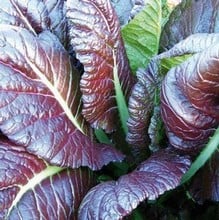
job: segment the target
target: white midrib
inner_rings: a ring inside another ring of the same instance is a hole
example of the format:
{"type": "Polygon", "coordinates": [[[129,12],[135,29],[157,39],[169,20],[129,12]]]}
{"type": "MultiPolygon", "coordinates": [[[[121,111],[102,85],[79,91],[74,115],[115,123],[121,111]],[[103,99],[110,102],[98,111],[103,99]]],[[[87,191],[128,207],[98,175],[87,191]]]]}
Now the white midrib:
{"type": "Polygon", "coordinates": [[[7,220],[12,210],[18,203],[22,197],[25,193],[32,189],[34,189],[35,186],[39,184],[45,179],[54,175],[60,172],[66,168],[63,168],[55,166],[47,166],[43,171],[37,174],[32,178],[28,181],[26,185],[20,186],[20,190],[13,201],[13,202],[10,207],[7,214],[6,218],[7,220]]]}
{"type": "Polygon", "coordinates": [[[67,103],[63,98],[57,89],[47,78],[32,62],[27,59],[26,60],[27,62],[33,70],[39,77],[43,83],[47,86],[54,96],[55,98],[59,103],[67,116],[77,129],[84,134],[85,133],[81,127],[77,120],[73,115],[71,110],[67,104],[67,103]]]}
{"type": "Polygon", "coordinates": [[[36,36],[37,35],[35,31],[31,25],[28,21],[27,19],[17,5],[14,1],[14,0],[11,1],[11,2],[17,11],[20,16],[21,19],[22,17],[22,19],[32,33],[36,36]]]}

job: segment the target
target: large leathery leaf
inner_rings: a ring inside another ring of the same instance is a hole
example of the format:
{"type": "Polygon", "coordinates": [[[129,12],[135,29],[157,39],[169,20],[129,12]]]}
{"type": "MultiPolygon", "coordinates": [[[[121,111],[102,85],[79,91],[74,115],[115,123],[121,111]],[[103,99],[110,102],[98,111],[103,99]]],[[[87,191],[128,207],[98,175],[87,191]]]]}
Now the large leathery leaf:
{"type": "Polygon", "coordinates": [[[117,69],[120,82],[125,96],[127,97],[132,86],[133,82],[124,47],[120,33],[120,27],[118,19],[115,12],[110,3],[110,0],[67,0],[67,16],[69,23],[69,34],[71,38],[71,43],[75,51],[78,58],[84,66],[85,71],[82,77],[80,85],[81,86],[83,106],[83,115],[94,128],[102,128],[107,132],[111,132],[116,129],[117,111],[115,96],[113,77],[113,70],[117,69]]]}
{"type": "Polygon", "coordinates": [[[28,220],[35,219],[77,219],[77,210],[82,199],[90,187],[95,183],[91,171],[82,168],[73,170],[49,166],[42,160],[38,158],[38,157],[27,152],[24,147],[12,144],[9,140],[0,140],[0,156],[1,160],[0,173],[0,219],[24,219],[28,220]]]}
{"type": "Polygon", "coordinates": [[[101,219],[115,219],[113,220],[121,219],[131,213],[140,203],[146,199],[153,200],[166,191],[176,188],[179,184],[182,176],[188,169],[190,165],[190,161],[187,157],[181,156],[177,156],[176,152],[172,153],[167,149],[156,153],[143,163],[135,170],[131,173],[121,177],[116,181],[109,181],[96,186],[90,190],[83,200],[79,209],[79,220],[88,219],[96,220],[101,219]]]}
{"type": "Polygon", "coordinates": [[[36,37],[26,30],[19,27],[4,25],[0,25],[0,97],[1,101],[0,106],[0,129],[9,139],[18,144],[25,146],[27,150],[43,158],[53,164],[72,167],[87,166],[93,169],[98,169],[109,162],[122,159],[122,155],[110,146],[94,143],[88,135],[88,130],[80,113],[80,92],[78,86],[78,75],[75,69],[71,66],[70,57],[58,40],[56,36],[49,32],[43,32],[36,37]]]}
{"type": "Polygon", "coordinates": [[[218,67],[219,63],[218,54],[219,44],[215,43],[211,46],[202,52],[196,54],[180,65],[170,70],[164,80],[162,85],[161,100],[161,110],[163,121],[164,121],[171,144],[180,149],[193,152],[203,146],[218,125],[219,121],[219,117],[218,113],[219,107],[218,101],[219,89],[218,67]]]}

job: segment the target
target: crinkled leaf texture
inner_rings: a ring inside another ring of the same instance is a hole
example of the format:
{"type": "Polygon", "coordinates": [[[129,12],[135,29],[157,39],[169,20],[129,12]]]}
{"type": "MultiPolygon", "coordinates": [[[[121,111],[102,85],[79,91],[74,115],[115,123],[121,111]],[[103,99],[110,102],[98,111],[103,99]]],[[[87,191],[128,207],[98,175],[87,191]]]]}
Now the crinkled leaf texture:
{"type": "Polygon", "coordinates": [[[78,76],[76,70],[72,67],[70,57],[59,41],[57,37],[50,32],[45,31],[36,36],[32,34],[24,28],[7,25],[0,25],[0,97],[1,101],[0,106],[0,128],[4,135],[14,142],[27,148],[28,151],[35,154],[53,164],[63,166],[69,166],[73,168],[84,166],[88,166],[92,169],[99,169],[109,162],[123,159],[122,155],[110,146],[94,143],[88,135],[88,129],[80,113],[80,92],[78,86],[78,76]]]}
{"type": "Polygon", "coordinates": [[[38,219],[77,219],[77,211],[82,199],[90,187],[94,186],[94,179],[91,172],[87,169],[76,169],[74,170],[48,166],[44,161],[29,153],[21,146],[14,145],[9,140],[0,140],[0,156],[1,160],[0,173],[0,219],[23,219],[27,220],[38,219]]]}
{"type": "Polygon", "coordinates": [[[138,158],[142,158],[143,159],[146,155],[146,147],[150,142],[148,134],[148,130],[150,123],[151,114],[153,110],[154,104],[153,100],[154,100],[155,91],[159,86],[157,75],[156,76],[158,65],[156,60],[152,60],[144,71],[142,68],[137,71],[137,77],[138,81],[133,88],[129,101],[128,109],[129,111],[129,118],[127,123],[128,129],[127,138],[126,138],[128,142],[132,147],[133,154],[138,158]]]}
{"type": "Polygon", "coordinates": [[[219,202],[219,153],[217,150],[205,166],[198,172],[193,181],[190,190],[190,192],[192,196],[197,202],[201,204],[205,201],[208,200],[215,201],[219,202]]]}
{"type": "MultiPolygon", "coordinates": [[[[170,70],[167,74],[162,84],[161,99],[161,112],[163,120],[165,124],[170,143],[181,150],[193,153],[197,152],[207,141],[209,137],[219,125],[219,105],[218,101],[219,95],[219,77],[218,73],[219,63],[219,57],[218,53],[219,49],[218,38],[218,34],[198,34],[199,38],[203,38],[196,46],[197,52],[200,46],[200,51],[204,48],[203,52],[197,53],[180,65],[170,70]]],[[[169,54],[174,53],[176,54],[187,50],[187,44],[185,44],[186,40],[176,46],[177,50],[173,49],[170,50],[169,54]]],[[[190,37],[192,44],[194,43],[193,38],[197,39],[197,35],[195,35],[190,37]]]]}
{"type": "Polygon", "coordinates": [[[112,5],[114,8],[116,12],[119,19],[120,25],[122,26],[128,23],[130,18],[130,13],[133,7],[133,0],[110,0],[112,5]]]}
{"type": "Polygon", "coordinates": [[[0,3],[0,12],[1,16],[0,23],[3,24],[8,24],[16,26],[24,27],[32,32],[36,34],[41,32],[44,30],[49,30],[58,36],[61,42],[65,44],[66,36],[66,31],[67,25],[66,20],[64,14],[64,0],[21,0],[23,1],[17,0],[2,0],[0,3]]]}
{"type": "Polygon", "coordinates": [[[69,23],[69,34],[71,38],[71,43],[76,53],[79,60],[83,63],[85,72],[82,76],[80,84],[82,93],[83,109],[82,113],[87,120],[95,128],[102,128],[107,132],[111,132],[116,129],[117,111],[113,78],[113,72],[118,69],[118,75],[124,95],[127,97],[134,82],[133,78],[131,74],[122,40],[120,33],[120,27],[118,19],[115,12],[110,3],[110,0],[67,0],[67,16],[69,23]]]}
{"type": "Polygon", "coordinates": [[[100,184],[91,189],[83,200],[79,209],[79,220],[88,219],[96,220],[103,219],[121,219],[125,216],[129,215],[138,205],[141,202],[146,199],[153,200],[166,191],[176,188],[179,184],[182,176],[188,169],[190,165],[190,161],[189,158],[182,156],[177,156],[176,152],[171,152],[169,148],[156,153],[140,165],[136,170],[131,173],[121,177],[116,181],[111,181],[100,184]]]}
{"type": "Polygon", "coordinates": [[[214,33],[219,32],[219,4],[218,0],[185,0],[175,8],[172,13],[170,17],[163,30],[161,38],[161,46],[162,50],[169,49],[177,43],[192,34],[199,33],[214,33]]]}

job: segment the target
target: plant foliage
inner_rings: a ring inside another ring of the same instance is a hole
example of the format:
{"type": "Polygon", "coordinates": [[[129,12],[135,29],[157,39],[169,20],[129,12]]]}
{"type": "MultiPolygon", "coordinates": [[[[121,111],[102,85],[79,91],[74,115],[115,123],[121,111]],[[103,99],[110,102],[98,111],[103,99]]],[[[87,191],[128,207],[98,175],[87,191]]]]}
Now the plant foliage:
{"type": "Polygon", "coordinates": [[[204,1],[184,0],[169,14],[173,7],[169,1],[153,0],[146,1],[130,0],[122,10],[124,3],[107,0],[1,0],[0,5],[0,195],[0,219],[82,219],[121,219],[131,216],[143,217],[138,207],[147,212],[148,200],[158,204],[169,197],[164,192],[176,189],[183,183],[195,201],[202,203],[208,200],[219,201],[219,180],[218,139],[219,111],[219,54],[218,14],[218,0],[204,1]]]}

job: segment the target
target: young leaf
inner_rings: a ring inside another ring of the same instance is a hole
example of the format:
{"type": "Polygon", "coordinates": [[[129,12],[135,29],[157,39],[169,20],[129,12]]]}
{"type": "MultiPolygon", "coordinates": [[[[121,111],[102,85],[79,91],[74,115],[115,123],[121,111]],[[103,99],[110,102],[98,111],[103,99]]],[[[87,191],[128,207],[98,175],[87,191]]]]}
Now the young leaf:
{"type": "Polygon", "coordinates": [[[140,203],[146,199],[153,200],[166,191],[176,188],[179,184],[182,176],[188,169],[191,161],[186,157],[181,157],[176,155],[176,152],[173,153],[167,149],[154,154],[153,156],[141,164],[136,170],[131,173],[121,177],[116,181],[109,181],[96,186],[90,190],[83,200],[79,209],[79,219],[112,219],[117,220],[129,215],[140,203]]]}
{"type": "Polygon", "coordinates": [[[218,0],[204,0],[200,1],[190,0],[184,0],[175,8],[170,16],[169,20],[166,24],[162,32],[161,39],[161,48],[164,50],[169,49],[179,42],[187,37],[192,34],[197,33],[219,33],[219,28],[218,24],[219,20],[218,10],[219,10],[218,0]]]}
{"type": "Polygon", "coordinates": [[[79,60],[83,63],[85,72],[82,76],[80,86],[81,86],[83,106],[83,115],[94,128],[102,128],[107,132],[111,132],[116,129],[117,111],[115,96],[115,92],[113,80],[114,60],[116,60],[119,80],[125,97],[127,98],[134,81],[129,68],[128,62],[120,33],[120,27],[118,19],[110,3],[110,0],[67,0],[67,16],[69,23],[69,33],[71,37],[71,43],[76,53],[79,60]],[[116,58],[113,57],[115,49],[116,51],[116,58]]]}
{"type": "Polygon", "coordinates": [[[75,168],[81,166],[88,166],[92,169],[99,169],[104,165],[112,161],[120,160],[124,157],[117,151],[110,146],[94,143],[88,135],[88,129],[80,113],[80,92],[78,86],[78,75],[75,69],[71,65],[71,61],[68,54],[60,43],[57,37],[49,32],[43,32],[36,37],[25,29],[18,27],[6,25],[0,25],[0,44],[1,48],[0,53],[0,95],[1,99],[0,108],[0,129],[10,140],[26,147],[28,151],[33,153],[55,165],[68,166],[75,168]]]}
{"type": "Polygon", "coordinates": [[[35,156],[25,151],[25,148],[12,144],[8,141],[0,141],[0,156],[1,160],[0,173],[0,215],[1,219],[7,219],[11,220],[16,219],[76,219],[77,214],[77,210],[82,199],[90,187],[94,185],[94,180],[89,170],[81,169],[72,170],[49,166],[42,160],[35,156]]]}
{"type": "Polygon", "coordinates": [[[159,42],[161,30],[162,16],[162,0],[150,0],[146,1],[144,9],[131,20],[128,25],[125,26],[122,30],[122,35],[124,40],[127,53],[130,63],[131,69],[132,67],[133,72],[136,72],[138,68],[145,68],[152,56],[156,55],[158,51],[159,46],[159,42]]]}
{"type": "Polygon", "coordinates": [[[149,64],[146,70],[138,69],[137,75],[138,81],[133,88],[131,96],[130,96],[128,108],[129,112],[129,117],[127,125],[128,127],[127,141],[132,147],[133,154],[136,156],[136,159],[145,159],[147,154],[147,150],[146,146],[149,144],[148,127],[149,127],[151,114],[154,106],[154,98],[156,89],[159,88],[159,81],[157,77],[158,69],[158,64],[156,60],[152,60],[149,64]]]}

